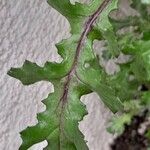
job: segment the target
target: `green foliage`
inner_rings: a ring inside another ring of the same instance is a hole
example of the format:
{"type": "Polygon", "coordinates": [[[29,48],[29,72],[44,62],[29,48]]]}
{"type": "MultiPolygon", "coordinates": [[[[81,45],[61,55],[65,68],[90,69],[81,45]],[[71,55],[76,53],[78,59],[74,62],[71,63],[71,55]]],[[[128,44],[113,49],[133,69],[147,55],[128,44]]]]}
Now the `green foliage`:
{"type": "Polygon", "coordinates": [[[107,107],[114,113],[119,111],[123,114],[116,118],[114,117],[108,129],[111,132],[116,132],[121,133],[123,130],[123,126],[126,122],[129,124],[132,117],[150,104],[149,84],[150,80],[150,17],[148,13],[146,2],[135,0],[132,1],[131,7],[137,11],[140,15],[132,17],[132,15],[121,20],[117,20],[109,16],[110,12],[117,9],[118,0],[94,0],[89,4],[74,3],[75,5],[71,4],[69,0],[48,0],[48,3],[61,14],[66,17],[70,24],[71,30],[71,37],[55,45],[58,50],[58,54],[63,58],[62,63],[48,62],[42,68],[35,63],[26,60],[24,64],[21,68],[11,68],[8,74],[13,77],[20,80],[25,85],[29,85],[43,80],[51,82],[54,86],[54,93],[49,94],[48,98],[42,102],[46,105],[46,111],[38,114],[38,124],[21,132],[21,136],[23,140],[20,150],[25,150],[35,144],[47,139],[48,145],[44,150],[84,150],[88,149],[84,137],[77,127],[79,123],[87,113],[85,106],[80,101],[81,96],[92,92],[96,92],[107,107]],[[130,55],[130,59],[126,62],[122,64],[116,64],[120,66],[120,71],[112,75],[108,75],[105,70],[99,62],[97,57],[94,52],[93,47],[93,43],[95,39],[100,40],[105,40],[106,51],[110,54],[110,58],[117,58],[122,52],[125,55],[130,55]],[[130,27],[134,25],[135,29],[131,32],[126,32],[121,35],[118,31],[121,29],[130,27]],[[139,89],[144,84],[149,90],[146,92],[139,89]]]}
{"type": "Polygon", "coordinates": [[[146,135],[150,140],[150,131],[149,129],[146,135]]]}
{"type": "Polygon", "coordinates": [[[116,133],[121,134],[124,130],[124,124],[130,124],[131,120],[131,117],[133,117],[129,114],[123,114],[122,116],[114,117],[111,121],[111,123],[110,123],[108,128],[107,129],[108,132],[112,133],[116,133]]]}
{"type": "MultiPolygon", "coordinates": [[[[139,0],[133,0],[131,4],[131,7],[136,10],[139,14],[138,16],[129,16],[121,20],[117,20],[113,18],[110,18],[110,22],[112,23],[117,34],[119,46],[123,54],[131,56],[128,62],[120,65],[120,72],[107,79],[109,84],[113,84],[117,94],[124,103],[124,110],[122,111],[122,115],[114,117],[111,121],[108,127],[108,131],[112,133],[116,133],[120,134],[123,132],[124,128],[124,124],[129,124],[131,119],[134,115],[140,114],[143,110],[147,110],[146,109],[150,111],[150,92],[149,94],[150,86],[150,71],[149,73],[150,67],[150,59],[149,61],[150,55],[150,16],[148,12],[149,5],[145,5],[149,3],[147,2],[139,2],[139,0]],[[127,31],[121,34],[118,31],[125,28],[132,27],[130,26],[134,27],[132,31],[127,31]],[[144,89],[142,89],[143,87],[144,85],[144,89]]],[[[149,118],[150,114],[149,112],[148,116],[149,118]]]]}

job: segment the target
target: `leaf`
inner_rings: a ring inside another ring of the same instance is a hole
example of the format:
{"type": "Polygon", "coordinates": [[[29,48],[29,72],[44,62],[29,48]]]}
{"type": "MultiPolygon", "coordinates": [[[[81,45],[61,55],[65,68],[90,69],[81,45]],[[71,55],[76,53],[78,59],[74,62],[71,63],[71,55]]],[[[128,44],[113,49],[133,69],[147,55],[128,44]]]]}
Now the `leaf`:
{"type": "Polygon", "coordinates": [[[63,0],[63,4],[61,0],[48,0],[48,3],[55,9],[68,19],[69,22],[71,27],[71,33],[80,33],[82,30],[82,28],[81,28],[85,22],[83,21],[85,21],[85,17],[88,17],[93,14],[93,13],[97,8],[98,10],[99,5],[103,2],[100,0],[101,1],[95,0],[88,5],[84,4],[81,4],[77,2],[76,1],[75,5],[72,5],[69,0],[63,0]]]}
{"type": "Polygon", "coordinates": [[[84,94],[87,94],[89,91],[87,87],[77,81],[72,81],[71,85],[72,84],[73,84],[69,90],[67,102],[66,103],[62,101],[60,103],[60,99],[62,95],[63,83],[59,81],[54,81],[53,83],[55,86],[55,92],[50,94],[47,99],[43,101],[47,108],[45,112],[38,114],[38,118],[39,122],[36,126],[27,128],[27,129],[20,133],[23,140],[23,144],[21,145],[20,150],[24,150],[28,148],[34,144],[44,140],[47,139],[48,143],[47,149],[58,150],[56,149],[69,150],[76,150],[81,149],[85,150],[88,149],[84,141],[84,138],[81,132],[79,131],[78,126],[78,122],[82,120],[83,116],[87,114],[85,107],[80,101],[80,97],[84,94]]]}
{"type": "Polygon", "coordinates": [[[99,18],[97,22],[95,23],[97,23],[97,27],[102,33],[102,34],[108,45],[107,49],[108,47],[108,49],[112,54],[112,56],[118,56],[120,52],[119,49],[117,42],[116,36],[113,30],[113,28],[112,24],[111,24],[109,19],[109,15],[111,11],[117,9],[118,0],[117,2],[117,0],[113,0],[115,1],[111,1],[113,2],[111,3],[106,7],[106,11],[104,11],[101,13],[99,18]]]}
{"type": "Polygon", "coordinates": [[[120,19],[112,18],[114,17],[109,17],[109,19],[113,27],[115,32],[126,27],[127,28],[131,26],[133,26],[137,28],[137,27],[139,28],[135,31],[138,32],[136,31],[144,32],[144,30],[148,32],[150,31],[150,26],[149,22],[150,17],[148,11],[148,5],[145,4],[147,3],[143,3],[142,0],[132,0],[131,7],[137,11],[140,15],[139,17],[139,15],[133,16],[125,16],[120,19]]]}
{"type": "MultiPolygon", "coordinates": [[[[50,94],[44,102],[46,106],[46,111],[38,115],[38,123],[36,126],[28,128],[20,133],[23,140],[23,144],[21,145],[20,150],[25,150],[30,147],[34,144],[42,141],[46,139],[49,144],[45,149],[58,150],[84,150],[88,149],[86,143],[82,134],[78,128],[78,124],[83,118],[87,113],[85,107],[80,101],[80,97],[85,94],[93,92],[97,92],[100,97],[107,107],[114,113],[122,108],[122,103],[119,98],[115,93],[112,87],[107,86],[103,84],[102,80],[103,68],[99,64],[98,60],[93,51],[93,40],[98,39],[106,38],[109,44],[109,48],[112,43],[113,38],[106,37],[94,24],[98,17],[99,16],[106,20],[101,20],[98,24],[100,28],[105,24],[106,28],[112,31],[112,27],[109,22],[108,17],[109,13],[116,8],[117,0],[104,0],[106,1],[95,0],[88,5],[77,3],[74,5],[71,4],[69,0],[64,0],[63,2],[60,0],[48,0],[49,4],[67,18],[69,22],[71,27],[71,31],[72,35],[69,39],[64,40],[56,45],[59,54],[63,59],[61,63],[47,62],[42,68],[36,64],[29,61],[26,61],[24,65],[20,68],[12,68],[8,73],[9,75],[18,79],[24,84],[27,85],[43,80],[50,81],[54,86],[54,93],[50,94]]],[[[115,48],[109,50],[115,51],[115,48]]]]}
{"type": "Polygon", "coordinates": [[[116,94],[121,100],[123,103],[124,107],[121,115],[113,118],[110,123],[107,130],[111,133],[115,133],[120,134],[124,131],[124,124],[130,124],[132,117],[139,114],[145,110],[149,110],[150,98],[149,90],[150,72],[149,73],[150,67],[149,60],[150,54],[149,56],[150,48],[150,38],[149,34],[150,28],[149,20],[150,16],[147,12],[147,6],[140,1],[136,0],[133,0],[131,5],[141,16],[131,16],[123,18],[119,20],[113,18],[109,18],[110,21],[113,27],[115,32],[117,32],[117,39],[120,50],[126,55],[130,56],[130,60],[126,63],[120,66],[120,71],[114,75],[110,76],[105,75],[105,79],[104,81],[105,85],[109,86],[113,88],[116,94]],[[120,32],[120,29],[124,29],[126,27],[124,33],[120,32]],[[133,30],[130,30],[129,26],[133,26],[133,30]],[[146,89],[142,89],[143,85],[146,86],[146,89]]]}
{"type": "Polygon", "coordinates": [[[140,1],[138,0],[132,0],[132,2],[131,7],[132,7],[140,13],[143,18],[147,18],[148,17],[148,13],[147,8],[145,4],[142,4],[141,0],[140,1]]]}
{"type": "Polygon", "coordinates": [[[71,67],[73,62],[73,58],[75,54],[75,49],[78,37],[75,35],[76,36],[72,36],[70,39],[64,40],[56,45],[57,49],[58,49],[58,53],[63,59],[64,60],[60,63],[56,63],[48,62],[43,66],[45,67],[41,67],[36,64],[29,61],[25,61],[23,67],[19,68],[11,68],[9,72],[8,73],[9,75],[18,79],[25,85],[33,84],[34,83],[43,80],[50,81],[54,79],[59,79],[65,77],[69,71],[71,67]],[[72,50],[71,48],[72,46],[72,50]]]}
{"type": "Polygon", "coordinates": [[[138,96],[140,92],[139,93],[138,88],[140,85],[137,80],[138,79],[135,79],[131,72],[130,65],[129,61],[127,64],[124,64],[120,65],[120,70],[119,72],[115,74],[110,76],[110,75],[108,76],[107,74],[105,81],[104,79],[104,84],[110,87],[112,87],[115,92],[115,93],[119,98],[122,102],[126,101],[134,97],[138,96]]]}
{"type": "Polygon", "coordinates": [[[87,44],[83,49],[81,53],[82,57],[83,58],[79,60],[79,64],[77,70],[76,70],[78,78],[84,83],[89,86],[91,90],[96,92],[100,97],[105,104],[112,112],[116,112],[118,110],[122,109],[122,104],[120,100],[115,94],[115,93],[112,88],[103,84],[102,80],[102,69],[99,65],[98,60],[94,58],[94,56],[92,53],[92,46],[91,41],[87,41],[87,44]],[[93,57],[93,60],[91,60],[91,57],[93,57]],[[107,92],[108,90],[109,92],[109,93],[107,92]]]}
{"type": "Polygon", "coordinates": [[[115,133],[119,134],[123,133],[124,129],[124,125],[126,124],[130,124],[132,116],[129,114],[123,114],[122,116],[114,117],[111,121],[108,128],[107,127],[107,131],[111,133],[115,133]]]}
{"type": "Polygon", "coordinates": [[[142,95],[141,100],[141,104],[145,106],[145,108],[149,109],[150,107],[150,92],[148,90],[147,92],[143,92],[142,95]]]}
{"type": "Polygon", "coordinates": [[[111,17],[109,17],[109,19],[114,28],[115,32],[116,31],[125,27],[134,26],[138,26],[142,23],[144,26],[143,21],[145,20],[149,20],[149,15],[147,10],[148,6],[148,5],[142,3],[142,0],[132,0],[131,7],[137,11],[141,16],[127,16],[120,19],[119,20],[111,17]]]}
{"type": "Polygon", "coordinates": [[[150,4],[150,0],[142,0],[140,1],[144,4],[150,4]]]}
{"type": "Polygon", "coordinates": [[[150,129],[149,129],[146,134],[146,137],[150,139],[150,129]]]}
{"type": "Polygon", "coordinates": [[[140,111],[143,109],[138,100],[127,100],[129,101],[125,101],[124,104],[124,113],[118,116],[114,116],[110,121],[108,128],[107,127],[108,132],[112,133],[115,134],[113,133],[122,134],[124,132],[125,126],[125,125],[129,125],[130,124],[133,117],[142,112],[140,111]]]}
{"type": "Polygon", "coordinates": [[[145,82],[146,81],[150,81],[150,62],[149,64],[150,60],[150,40],[148,41],[139,41],[135,42],[134,47],[135,47],[134,51],[135,49],[135,54],[134,58],[135,57],[134,61],[131,66],[131,69],[138,80],[145,82]]]}
{"type": "Polygon", "coordinates": [[[128,16],[130,17],[126,17],[119,20],[109,17],[109,19],[112,25],[115,32],[116,32],[120,29],[131,26],[135,26],[139,24],[140,20],[139,22],[139,17],[135,16],[128,16]]]}
{"type": "MultiPolygon", "coordinates": [[[[120,38],[118,41],[119,46],[124,54],[132,56],[130,61],[131,61],[129,65],[130,72],[139,83],[144,82],[146,82],[150,80],[150,71],[149,73],[150,67],[149,61],[150,43],[150,38],[148,33],[144,31],[144,33],[142,30],[139,37],[137,34],[133,35],[135,34],[126,33],[120,36],[119,34],[119,38],[120,38]],[[142,35],[144,36],[141,36],[142,35]]],[[[142,23],[141,26],[143,26],[142,23]]],[[[144,22],[143,23],[144,25],[144,22]]]]}
{"type": "Polygon", "coordinates": [[[112,57],[116,57],[119,56],[120,52],[118,45],[116,36],[113,30],[111,29],[107,29],[109,30],[101,31],[103,32],[103,36],[105,37],[107,45],[107,50],[111,53],[112,57]]]}

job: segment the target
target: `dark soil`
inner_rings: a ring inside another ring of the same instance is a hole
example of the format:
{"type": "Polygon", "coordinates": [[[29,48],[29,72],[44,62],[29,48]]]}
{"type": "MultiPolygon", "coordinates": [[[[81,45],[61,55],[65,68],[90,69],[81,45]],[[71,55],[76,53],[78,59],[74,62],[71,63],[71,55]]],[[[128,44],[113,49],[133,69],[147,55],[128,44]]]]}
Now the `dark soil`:
{"type": "Polygon", "coordinates": [[[143,84],[141,87],[141,91],[148,91],[150,89],[145,85],[143,84]]]}
{"type": "Polygon", "coordinates": [[[148,146],[150,145],[150,141],[149,140],[145,135],[145,134],[147,131],[149,127],[147,127],[147,129],[141,134],[140,135],[139,130],[141,126],[141,124],[143,124],[147,120],[146,118],[148,111],[144,111],[140,116],[134,116],[132,120],[130,125],[125,125],[125,129],[122,135],[118,136],[114,141],[115,142],[111,145],[111,149],[114,150],[147,150],[148,146]]]}

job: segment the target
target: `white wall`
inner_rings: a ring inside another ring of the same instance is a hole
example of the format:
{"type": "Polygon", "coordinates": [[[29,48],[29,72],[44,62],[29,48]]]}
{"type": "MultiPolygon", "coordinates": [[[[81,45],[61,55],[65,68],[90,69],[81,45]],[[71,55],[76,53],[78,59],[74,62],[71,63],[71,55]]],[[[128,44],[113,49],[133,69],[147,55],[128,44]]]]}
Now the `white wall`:
{"type": "MultiPolygon", "coordinates": [[[[49,60],[53,60],[58,61],[59,57],[56,52],[54,44],[65,38],[69,35],[69,25],[65,18],[58,13],[47,4],[46,0],[0,0],[0,150],[18,150],[21,143],[19,132],[27,127],[27,126],[37,124],[36,113],[45,109],[44,105],[41,102],[42,99],[46,98],[49,92],[52,91],[52,87],[50,83],[46,82],[40,82],[33,85],[27,86],[23,86],[20,81],[10,77],[7,75],[7,71],[12,67],[20,67],[26,59],[32,61],[36,62],[37,64],[42,65],[49,60]]],[[[80,129],[84,134],[88,144],[90,150],[108,150],[108,143],[111,139],[111,135],[108,134],[105,129],[108,116],[110,116],[110,112],[104,108],[103,103],[100,102],[98,96],[95,94],[91,94],[82,99],[85,104],[86,104],[89,111],[89,115],[84,118],[80,125],[80,129]]],[[[41,150],[40,146],[35,146],[37,147],[32,149],[41,150]]]]}

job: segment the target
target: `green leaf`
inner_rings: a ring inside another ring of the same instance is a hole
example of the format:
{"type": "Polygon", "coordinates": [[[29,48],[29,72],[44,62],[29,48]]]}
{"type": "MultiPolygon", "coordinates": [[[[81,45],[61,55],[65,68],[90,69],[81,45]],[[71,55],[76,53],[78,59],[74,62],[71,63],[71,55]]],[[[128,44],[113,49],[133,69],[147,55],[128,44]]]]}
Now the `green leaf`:
{"type": "Polygon", "coordinates": [[[129,99],[139,95],[140,91],[139,93],[138,88],[141,85],[138,82],[131,73],[130,64],[131,63],[126,63],[128,64],[124,64],[120,65],[120,71],[117,73],[113,75],[109,75],[109,77],[107,74],[105,81],[104,79],[104,84],[110,87],[112,87],[115,92],[115,93],[119,98],[122,102],[129,100],[129,99]]]}
{"type": "Polygon", "coordinates": [[[107,49],[111,54],[112,57],[116,57],[119,56],[120,52],[118,45],[116,36],[113,30],[112,29],[109,29],[102,31],[103,35],[106,40],[107,49]]]}
{"type": "Polygon", "coordinates": [[[150,4],[150,0],[142,0],[140,1],[144,4],[150,4]]]}
{"type": "Polygon", "coordinates": [[[132,7],[140,13],[143,18],[147,18],[148,17],[148,13],[147,8],[145,4],[142,4],[141,0],[140,1],[138,0],[132,0],[132,2],[131,7],[132,7]]]}
{"type": "Polygon", "coordinates": [[[116,36],[113,30],[113,27],[111,23],[110,24],[109,16],[110,12],[116,9],[117,9],[118,0],[114,0],[106,7],[105,11],[104,11],[101,13],[96,25],[97,25],[97,29],[98,27],[102,33],[102,34],[108,45],[107,49],[108,47],[108,49],[112,54],[112,56],[118,56],[120,52],[119,49],[117,42],[116,36]]]}
{"type": "Polygon", "coordinates": [[[48,0],[48,3],[55,9],[68,19],[69,22],[71,27],[71,33],[80,33],[83,29],[84,28],[80,28],[84,26],[85,17],[87,17],[93,14],[93,13],[99,6],[102,2],[102,0],[95,0],[88,5],[84,4],[81,4],[77,2],[76,1],[75,5],[72,5],[69,0],[63,0],[63,2],[60,0],[48,0]]]}
{"type": "Polygon", "coordinates": [[[97,93],[105,104],[111,111],[115,113],[117,111],[121,109],[122,109],[122,104],[120,100],[115,94],[114,90],[110,87],[103,84],[103,80],[102,76],[103,72],[101,66],[100,68],[98,60],[95,57],[92,52],[93,50],[92,46],[92,42],[89,40],[87,40],[87,43],[83,49],[81,53],[82,59],[79,60],[79,64],[77,70],[76,70],[78,78],[84,83],[89,86],[91,90],[97,93]],[[94,59],[91,59],[92,58],[94,59]],[[108,91],[110,92],[107,92],[108,91]]]}
{"type": "Polygon", "coordinates": [[[46,139],[48,141],[48,145],[46,149],[50,149],[55,150],[59,149],[66,150],[76,150],[81,149],[85,150],[88,149],[84,140],[84,138],[81,132],[79,131],[78,127],[79,121],[83,120],[83,116],[87,114],[85,107],[80,101],[80,97],[85,94],[89,93],[89,91],[87,87],[77,81],[72,81],[72,85],[68,92],[68,97],[66,102],[62,101],[60,103],[60,99],[62,95],[63,82],[56,81],[52,83],[55,85],[55,92],[50,94],[47,99],[43,101],[47,108],[45,112],[38,114],[38,118],[39,122],[36,126],[27,128],[27,129],[20,133],[23,140],[23,144],[21,145],[20,150],[25,150],[34,144],[42,141],[46,139]]]}
{"type": "Polygon", "coordinates": [[[115,133],[119,134],[123,133],[124,129],[124,125],[126,124],[130,124],[132,116],[129,114],[123,114],[123,115],[116,117],[113,118],[110,123],[108,129],[107,127],[107,131],[111,133],[115,133]]]}
{"type": "Polygon", "coordinates": [[[128,16],[130,17],[126,17],[119,20],[109,17],[109,19],[112,25],[115,32],[119,30],[120,29],[131,26],[137,26],[139,24],[140,20],[140,18],[136,16],[128,16]]]}
{"type": "Polygon", "coordinates": [[[149,73],[150,67],[150,62],[149,58],[150,56],[150,37],[148,36],[149,34],[142,33],[143,35],[143,37],[134,37],[134,35],[129,35],[131,34],[126,35],[122,35],[123,37],[120,36],[119,45],[121,49],[121,51],[127,55],[129,55],[131,56],[131,60],[129,66],[130,72],[139,83],[144,82],[150,81],[150,71],[149,73]]]}
{"type": "Polygon", "coordinates": [[[108,128],[107,127],[108,132],[113,133],[122,134],[124,130],[125,124],[128,125],[130,124],[133,117],[134,116],[138,114],[139,114],[140,110],[141,112],[142,106],[141,107],[140,102],[137,100],[127,100],[129,101],[125,101],[124,104],[124,113],[118,116],[114,116],[110,121],[108,128]]]}
{"type": "Polygon", "coordinates": [[[147,92],[143,92],[142,95],[141,100],[141,104],[145,106],[145,107],[149,109],[150,107],[150,92],[148,90],[147,92]]]}
{"type": "Polygon", "coordinates": [[[36,82],[44,80],[49,81],[54,85],[54,93],[50,94],[44,102],[46,106],[46,111],[38,115],[38,123],[36,126],[28,128],[20,133],[23,140],[23,144],[21,145],[20,150],[25,150],[33,145],[46,139],[48,142],[48,146],[44,149],[59,150],[84,150],[88,149],[86,143],[82,134],[78,128],[78,124],[83,118],[87,113],[84,105],[80,101],[80,97],[85,94],[93,92],[97,92],[97,93],[108,108],[114,113],[122,109],[122,103],[111,86],[103,85],[103,69],[100,65],[98,60],[93,50],[93,41],[96,39],[105,39],[108,43],[109,50],[114,52],[117,51],[117,45],[116,40],[112,37],[115,37],[112,27],[108,19],[108,15],[112,10],[116,9],[118,0],[104,0],[106,1],[95,0],[88,5],[84,5],[79,3],[75,3],[75,5],[72,5],[69,0],[48,0],[49,4],[67,18],[69,22],[71,27],[71,31],[72,35],[69,39],[64,40],[56,45],[59,54],[63,59],[61,63],[47,62],[42,68],[36,64],[27,60],[21,68],[12,68],[8,73],[9,75],[18,79],[24,84],[27,85],[32,84],[36,82]],[[110,37],[102,32],[102,28],[105,24],[106,30],[111,32],[110,37]],[[93,25],[98,17],[105,19],[97,22],[99,28],[93,25]]]}
{"type": "Polygon", "coordinates": [[[149,138],[150,141],[150,128],[146,134],[146,137],[149,138]]]}
{"type": "Polygon", "coordinates": [[[36,64],[29,61],[25,61],[24,65],[20,68],[11,68],[9,72],[8,73],[9,75],[18,79],[25,85],[33,84],[34,83],[43,80],[50,81],[54,79],[59,79],[64,77],[69,71],[71,67],[73,62],[73,58],[75,54],[75,48],[77,44],[77,41],[79,37],[76,35],[73,36],[66,40],[64,40],[56,45],[57,49],[58,49],[58,53],[63,59],[64,60],[60,63],[47,62],[44,66],[45,67],[41,67],[36,64]]]}
{"type": "Polygon", "coordinates": [[[110,21],[113,27],[115,32],[126,27],[127,28],[129,28],[130,26],[134,27],[133,26],[137,28],[136,31],[141,32],[147,32],[145,31],[149,32],[150,30],[150,26],[149,22],[150,20],[150,16],[148,12],[148,5],[145,4],[147,3],[143,3],[142,0],[132,0],[131,7],[137,11],[140,15],[136,16],[130,16],[122,17],[121,19],[117,19],[110,17],[109,18],[110,21]]]}
{"type": "Polygon", "coordinates": [[[134,45],[134,50],[135,56],[134,61],[131,66],[131,69],[138,80],[141,81],[145,82],[146,81],[150,81],[150,40],[148,41],[140,41],[142,40],[135,42],[134,45]]]}

